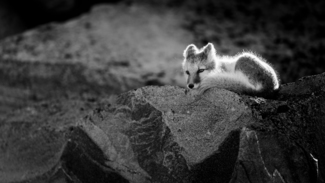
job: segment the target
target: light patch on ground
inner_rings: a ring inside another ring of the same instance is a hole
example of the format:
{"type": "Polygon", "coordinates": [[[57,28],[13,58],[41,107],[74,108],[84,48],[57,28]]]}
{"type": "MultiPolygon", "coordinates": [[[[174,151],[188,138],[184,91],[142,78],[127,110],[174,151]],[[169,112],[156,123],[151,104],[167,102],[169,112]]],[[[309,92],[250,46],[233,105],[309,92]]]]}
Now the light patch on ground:
{"type": "Polygon", "coordinates": [[[143,79],[159,79],[160,82],[167,84],[173,84],[183,82],[183,77],[181,80],[181,71],[182,53],[185,48],[193,39],[192,35],[183,28],[184,22],[187,21],[182,14],[172,10],[163,10],[157,11],[150,8],[138,5],[130,6],[125,6],[119,5],[115,6],[99,5],[88,14],[76,19],[63,24],[54,24],[46,25],[30,31],[18,36],[9,38],[3,41],[0,45],[0,54],[2,59],[11,60],[16,60],[26,62],[36,62],[56,64],[57,63],[63,63],[82,64],[90,69],[101,70],[104,72],[108,72],[116,76],[121,76],[129,78],[143,79]]]}

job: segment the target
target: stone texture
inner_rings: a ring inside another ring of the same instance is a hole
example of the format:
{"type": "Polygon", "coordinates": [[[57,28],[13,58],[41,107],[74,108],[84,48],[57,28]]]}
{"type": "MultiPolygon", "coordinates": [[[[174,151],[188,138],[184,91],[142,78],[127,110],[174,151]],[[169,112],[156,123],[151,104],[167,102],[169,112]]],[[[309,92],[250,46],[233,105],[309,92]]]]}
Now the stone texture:
{"type": "Polygon", "coordinates": [[[178,85],[182,82],[179,70],[182,50],[193,39],[193,35],[185,30],[186,17],[173,9],[152,9],[146,6],[132,5],[118,5],[114,6],[98,6],[89,14],[63,24],[50,24],[0,42],[0,182],[53,182],[57,183],[76,182],[206,182],[250,182],[323,183],[325,174],[324,95],[324,75],[311,76],[282,86],[278,98],[266,99],[246,96],[220,89],[211,89],[201,96],[176,86],[156,86],[137,88],[147,84],[171,84],[178,85]]]}
{"type": "MultiPolygon", "coordinates": [[[[34,181],[58,179],[65,179],[78,180],[82,182],[126,181],[135,182],[190,182],[203,173],[193,173],[190,167],[197,170],[194,165],[206,168],[206,165],[197,165],[207,157],[213,155],[219,146],[233,129],[237,129],[252,122],[250,110],[239,99],[237,95],[225,90],[216,90],[202,98],[187,92],[183,89],[175,87],[147,87],[125,93],[117,97],[111,97],[105,101],[107,107],[96,104],[98,108],[84,118],[80,119],[89,106],[96,107],[90,102],[66,101],[46,102],[24,110],[15,112],[2,119],[1,129],[9,132],[3,133],[2,142],[5,147],[2,153],[3,176],[7,182],[20,181],[34,181]],[[226,97],[229,103],[215,102],[223,100],[217,97],[209,102],[216,95],[226,97]],[[208,118],[202,118],[202,112],[208,118]],[[13,165],[11,159],[17,159],[13,165]],[[12,133],[18,130],[22,130],[17,133],[12,133]],[[25,140],[16,140],[21,137],[25,140]],[[42,144],[44,140],[49,143],[42,144]],[[5,144],[11,145],[6,148],[5,144]],[[24,169],[25,164],[29,165],[24,169]],[[226,109],[231,109],[228,113],[226,109]],[[233,115],[236,110],[237,115],[233,115]]],[[[230,138],[233,142],[235,138],[230,138]]]]}
{"type": "MultiPolygon", "coordinates": [[[[183,16],[172,10],[167,10],[155,11],[143,6],[106,6],[105,5],[95,7],[90,14],[84,16],[61,25],[50,24],[14,37],[9,38],[1,42],[0,46],[1,64],[3,69],[7,69],[19,65],[30,78],[40,78],[45,80],[57,75],[61,76],[60,84],[64,86],[74,85],[78,77],[83,77],[82,79],[90,83],[102,86],[108,86],[116,90],[122,91],[141,86],[148,82],[177,84],[181,84],[180,67],[179,63],[182,58],[182,52],[185,46],[192,41],[191,35],[181,26],[186,22],[183,16]]],[[[11,77],[19,75],[12,70],[11,77]]]]}
{"type": "Polygon", "coordinates": [[[13,109],[25,106],[32,102],[53,98],[67,98],[91,95],[96,98],[102,95],[108,95],[125,91],[146,85],[156,85],[169,84],[182,85],[183,81],[180,63],[184,47],[191,42],[192,35],[181,26],[187,22],[183,15],[178,15],[177,11],[163,9],[159,11],[154,11],[149,7],[137,5],[132,6],[120,5],[113,6],[101,5],[96,7],[88,14],[71,21],[61,24],[49,24],[3,40],[0,44],[0,92],[2,101],[0,105],[0,114],[4,114],[13,109]]]}
{"type": "Polygon", "coordinates": [[[33,179],[36,177],[45,175],[49,172],[54,171],[56,164],[58,163],[64,148],[64,137],[59,133],[50,129],[39,127],[39,124],[34,122],[20,121],[11,122],[7,121],[5,123],[1,122],[1,139],[0,166],[1,170],[0,174],[1,182],[16,182],[33,179]]]}
{"type": "MultiPolygon", "coordinates": [[[[102,134],[106,136],[104,142],[98,135],[97,130],[84,128],[89,135],[104,151],[109,159],[114,162],[109,164],[125,164],[124,167],[133,168],[132,172],[139,172],[142,176],[147,178],[152,182],[189,182],[196,177],[190,177],[191,173],[190,166],[198,164],[218,150],[219,146],[233,129],[237,129],[248,124],[253,122],[249,111],[242,102],[239,101],[235,94],[224,90],[213,92],[214,96],[221,96],[230,103],[223,103],[221,102],[207,101],[214,98],[212,94],[207,94],[207,98],[196,98],[189,94],[185,94],[185,90],[173,87],[146,87],[133,92],[129,92],[118,97],[109,109],[94,113],[88,117],[85,123],[92,123],[103,130],[102,134]],[[116,148],[108,148],[107,143],[116,148]]],[[[222,101],[222,99],[217,97],[215,101],[222,101]]],[[[138,181],[130,179],[135,182],[139,182],[138,181]]]]}
{"type": "Polygon", "coordinates": [[[198,97],[197,95],[188,93],[184,90],[178,91],[176,94],[174,88],[146,88],[146,90],[138,90],[139,96],[144,96],[147,101],[161,111],[163,111],[163,119],[173,134],[178,133],[177,141],[184,148],[185,152],[184,154],[187,161],[193,163],[201,162],[203,157],[209,156],[211,152],[214,152],[217,148],[216,144],[223,142],[228,133],[234,129],[247,125],[254,122],[249,109],[245,104],[241,102],[239,96],[224,90],[212,92],[208,92],[203,96],[198,97]]]}
{"type": "Polygon", "coordinates": [[[270,133],[260,133],[243,127],[240,137],[240,144],[238,157],[234,173],[230,182],[242,182],[257,183],[261,182],[270,183],[301,182],[317,182],[317,162],[300,146],[289,143],[287,143],[287,140],[282,140],[286,137],[274,135],[270,133]]]}
{"type": "Polygon", "coordinates": [[[167,86],[161,87],[153,86],[138,89],[97,101],[62,100],[42,103],[26,109],[15,111],[2,120],[1,127],[2,167],[1,178],[7,182],[48,182],[53,181],[64,182],[68,181],[87,182],[243,182],[323,182],[324,165],[323,156],[323,132],[321,106],[316,104],[324,101],[314,94],[296,101],[265,100],[260,98],[241,96],[227,90],[212,89],[200,96],[178,87],[167,86]],[[310,112],[304,112],[306,107],[311,108],[310,112]],[[91,113],[84,115],[93,108],[91,113]],[[283,107],[286,102],[287,108],[283,107]]]}

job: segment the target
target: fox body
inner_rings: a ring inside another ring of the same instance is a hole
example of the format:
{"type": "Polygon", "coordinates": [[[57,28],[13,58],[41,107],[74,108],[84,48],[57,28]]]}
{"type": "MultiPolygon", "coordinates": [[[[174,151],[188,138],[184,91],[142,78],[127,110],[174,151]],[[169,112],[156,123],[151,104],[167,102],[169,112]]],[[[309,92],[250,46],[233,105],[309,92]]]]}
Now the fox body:
{"type": "Polygon", "coordinates": [[[222,88],[239,93],[242,93],[250,95],[263,96],[269,96],[279,89],[279,81],[274,69],[261,58],[250,52],[243,52],[234,56],[221,56],[216,54],[216,51],[212,43],[208,43],[204,48],[198,49],[195,45],[191,44],[185,49],[184,54],[183,69],[187,78],[187,87],[190,89],[198,89],[201,93],[208,89],[213,87],[222,88]]]}

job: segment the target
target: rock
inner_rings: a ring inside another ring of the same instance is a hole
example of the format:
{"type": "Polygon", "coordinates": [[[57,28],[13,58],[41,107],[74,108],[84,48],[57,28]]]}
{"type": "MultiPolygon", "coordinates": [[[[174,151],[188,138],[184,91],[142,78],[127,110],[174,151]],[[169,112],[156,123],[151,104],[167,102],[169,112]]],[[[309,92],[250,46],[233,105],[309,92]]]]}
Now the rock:
{"type": "MultiPolygon", "coordinates": [[[[134,172],[151,182],[190,182],[196,179],[196,173],[191,171],[206,158],[214,154],[233,128],[236,129],[254,122],[253,121],[250,111],[244,103],[239,101],[239,97],[233,93],[223,90],[214,92],[215,96],[211,94],[206,97],[197,99],[189,94],[185,94],[185,90],[173,87],[147,87],[133,92],[129,92],[117,98],[108,110],[100,111],[88,116],[87,120],[81,123],[92,124],[98,126],[107,140],[103,141],[102,138],[98,138],[98,133],[92,129],[88,130],[88,125],[84,129],[93,140],[106,152],[112,152],[107,150],[107,143],[116,148],[115,153],[107,153],[106,156],[109,160],[106,164],[121,167],[129,167],[129,170],[123,170],[120,174],[124,172],[134,172]],[[229,103],[222,103],[223,99],[229,101],[229,103]],[[210,102],[204,102],[208,99],[214,99],[210,102]]],[[[134,175],[125,175],[132,182],[144,182],[142,181],[133,180],[134,175]]],[[[227,167],[230,171],[234,167],[227,167]]]]}
{"type": "MultiPolygon", "coordinates": [[[[85,106],[92,105],[86,102],[62,101],[50,104],[46,103],[9,115],[4,119],[6,125],[1,127],[2,130],[13,129],[3,135],[5,140],[2,145],[7,144],[14,148],[6,148],[1,157],[7,157],[2,160],[3,170],[7,182],[51,180],[55,178],[77,180],[84,182],[126,181],[133,182],[188,182],[196,179],[196,174],[191,171],[191,166],[195,169],[200,166],[206,169],[206,165],[199,165],[207,157],[213,155],[232,129],[237,129],[253,122],[250,111],[237,95],[225,90],[218,90],[201,98],[197,98],[184,90],[176,87],[148,87],[125,93],[118,97],[109,99],[109,108],[105,107],[98,108],[82,120],[77,119],[82,116],[85,106]],[[25,158],[17,160],[17,167],[7,168],[11,158],[10,154],[15,154],[13,158],[21,156],[25,158]],[[43,145],[35,142],[38,138],[49,139],[49,144],[43,145]],[[16,169],[21,164],[27,163],[37,168],[16,169]],[[34,155],[43,154],[44,150],[50,154],[38,160],[34,155]],[[17,129],[27,133],[26,135],[13,133],[17,129]],[[57,175],[43,178],[44,174],[57,175]],[[22,142],[14,139],[25,137],[22,142]],[[44,165],[40,167],[38,161],[42,161],[44,165]],[[230,103],[221,102],[226,98],[230,103]],[[209,98],[213,98],[212,102],[206,102],[209,98]],[[213,97],[214,93],[221,97],[213,97]],[[34,132],[39,131],[40,135],[34,132]],[[21,151],[24,146],[25,150],[21,151]],[[23,120],[20,116],[24,116],[23,120]]],[[[225,169],[232,171],[233,165],[225,169]]],[[[232,142],[239,138],[229,138],[232,142]]],[[[228,147],[225,152],[229,152],[228,147]]]]}
{"type": "MultiPolygon", "coordinates": [[[[69,172],[75,165],[80,165],[76,162],[72,162],[71,156],[78,159],[76,152],[81,153],[82,163],[86,162],[85,166],[90,166],[88,161],[93,159],[85,159],[79,149],[86,151],[82,147],[96,147],[94,143],[90,141],[86,133],[73,130],[78,124],[81,117],[91,109],[98,107],[102,107],[99,101],[95,101],[67,100],[53,100],[39,103],[34,105],[10,112],[5,115],[0,116],[0,148],[0,182],[24,182],[27,180],[31,182],[37,182],[41,181],[46,182],[65,182],[70,179],[66,174],[65,170],[69,172]],[[81,146],[80,140],[87,145],[81,146]],[[77,144],[78,148],[74,146],[77,144]]],[[[87,153],[91,153],[97,156],[102,153],[98,147],[87,150],[87,153]]]]}
{"type": "Polygon", "coordinates": [[[287,142],[286,138],[268,133],[260,133],[249,129],[243,128],[240,137],[240,143],[238,157],[231,182],[247,182],[251,183],[268,182],[278,183],[293,182],[317,182],[317,163],[311,154],[306,153],[305,149],[296,145],[287,142]]]}
{"type": "Polygon", "coordinates": [[[181,55],[184,48],[194,37],[181,26],[186,23],[185,17],[172,10],[154,10],[149,7],[136,5],[128,6],[118,5],[116,6],[97,6],[90,14],[63,24],[51,24],[5,40],[0,45],[0,181],[5,182],[132,182],[136,183],[157,182],[250,182],[323,183],[325,174],[325,160],[324,107],[325,97],[323,85],[324,75],[311,76],[282,86],[278,98],[268,99],[245,96],[221,89],[211,89],[201,95],[186,90],[177,86],[155,86],[139,87],[148,84],[163,85],[167,84],[178,85],[183,81],[179,72],[181,55]]]}
{"type": "Polygon", "coordinates": [[[280,96],[282,96],[282,98],[286,98],[292,96],[301,96],[299,97],[313,95],[323,91],[324,89],[325,80],[324,79],[325,73],[322,73],[322,74],[311,76],[304,77],[298,80],[294,83],[289,83],[282,86],[280,92],[280,96]]]}
{"type": "Polygon", "coordinates": [[[135,5],[130,7],[121,5],[115,6],[101,5],[94,8],[89,14],[63,24],[49,24],[13,37],[8,38],[0,43],[0,80],[4,101],[0,106],[0,112],[28,104],[28,103],[45,99],[66,96],[90,95],[97,96],[118,93],[146,85],[161,85],[166,84],[181,85],[183,81],[180,63],[182,59],[182,51],[191,40],[191,35],[181,26],[186,22],[183,16],[178,15],[176,11],[170,10],[155,11],[148,7],[135,5]]]}
{"type": "Polygon", "coordinates": [[[148,82],[156,80],[158,83],[181,84],[180,67],[180,63],[182,59],[182,51],[187,44],[191,42],[191,34],[181,27],[185,20],[182,16],[171,10],[153,11],[149,7],[137,6],[112,6],[102,5],[94,8],[90,14],[84,16],[61,25],[57,24],[46,25],[34,30],[29,31],[21,35],[9,38],[1,42],[0,46],[1,64],[1,73],[5,73],[1,81],[3,82],[13,77],[21,77],[22,81],[25,78],[45,81],[55,79],[58,86],[72,88],[77,84],[79,80],[87,81],[86,83],[109,87],[113,91],[124,91],[141,86],[148,82]],[[21,76],[10,67],[17,67],[17,65],[24,70],[25,77],[21,76]],[[5,72],[10,69],[10,73],[5,72]]]}
{"type": "Polygon", "coordinates": [[[230,91],[219,89],[212,89],[200,96],[178,87],[166,86],[162,87],[152,86],[131,91],[103,100],[101,106],[98,102],[61,101],[39,104],[24,111],[17,111],[3,119],[1,127],[2,132],[1,151],[2,178],[8,182],[68,181],[89,182],[245,182],[305,182],[324,182],[324,141],[322,119],[324,115],[321,111],[324,100],[323,93],[301,97],[294,101],[270,100],[238,95],[230,91]],[[86,116],[87,107],[96,109],[86,116]]]}

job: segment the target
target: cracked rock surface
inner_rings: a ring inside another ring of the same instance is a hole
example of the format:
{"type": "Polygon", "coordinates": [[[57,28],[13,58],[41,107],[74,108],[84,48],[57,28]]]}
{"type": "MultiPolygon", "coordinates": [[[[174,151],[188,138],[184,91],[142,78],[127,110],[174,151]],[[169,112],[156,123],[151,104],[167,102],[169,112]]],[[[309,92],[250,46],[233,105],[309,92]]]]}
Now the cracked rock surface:
{"type": "MultiPolygon", "coordinates": [[[[33,182],[70,183],[132,182],[136,183],[157,182],[161,183],[178,182],[190,183],[203,182],[241,182],[258,183],[262,182],[283,183],[323,183],[325,174],[325,126],[323,122],[325,114],[324,74],[306,77],[292,83],[282,85],[278,96],[272,99],[268,99],[245,96],[221,89],[210,89],[201,96],[175,85],[180,85],[184,82],[180,72],[181,54],[185,46],[193,41],[193,34],[182,25],[187,24],[187,17],[174,9],[156,11],[149,7],[135,4],[129,6],[121,5],[109,6],[105,5],[95,7],[92,12],[77,19],[61,24],[50,24],[7,39],[0,43],[0,182],[19,183],[33,182]],[[167,86],[141,86],[154,84],[167,86]]],[[[204,28],[210,36],[215,36],[209,30],[204,28]]]]}
{"type": "Polygon", "coordinates": [[[1,121],[1,177],[4,182],[38,182],[42,181],[49,182],[167,182],[303,182],[323,182],[324,165],[323,132],[321,105],[317,105],[324,101],[323,93],[302,98],[298,101],[266,100],[238,95],[227,90],[212,89],[200,96],[178,87],[166,86],[162,87],[152,86],[130,91],[117,96],[111,96],[86,115],[82,112],[87,106],[96,105],[91,101],[57,101],[56,104],[43,103],[22,111],[16,111],[1,121]],[[314,109],[305,114],[300,111],[306,108],[314,109]]]}

